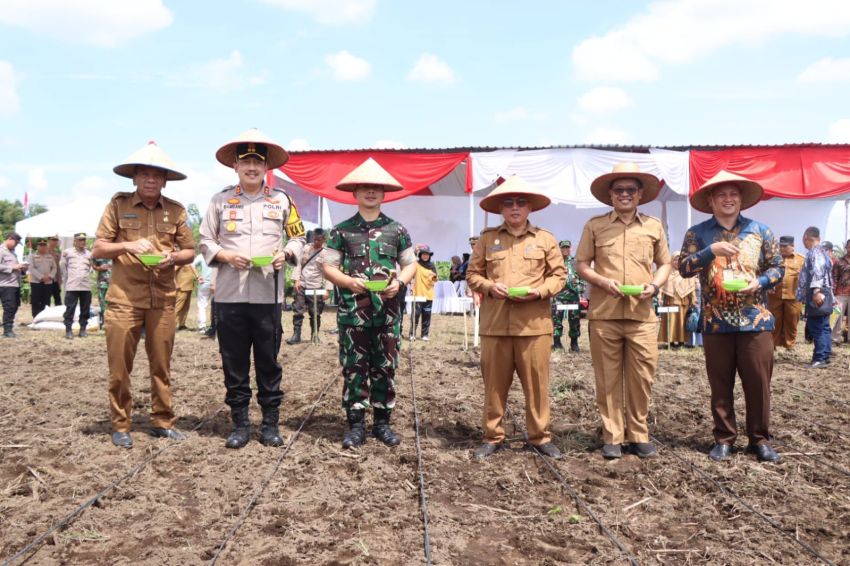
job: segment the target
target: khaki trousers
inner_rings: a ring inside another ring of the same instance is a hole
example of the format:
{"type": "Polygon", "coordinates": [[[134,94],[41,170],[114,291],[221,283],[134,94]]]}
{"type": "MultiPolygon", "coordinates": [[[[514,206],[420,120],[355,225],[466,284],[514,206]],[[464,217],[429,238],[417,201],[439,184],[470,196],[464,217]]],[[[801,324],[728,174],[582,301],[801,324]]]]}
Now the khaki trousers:
{"type": "Polygon", "coordinates": [[[549,395],[549,363],[551,351],[551,333],[537,336],[481,336],[481,364],[484,383],[484,413],[483,420],[484,442],[498,444],[505,440],[505,432],[502,424],[509,392],[515,370],[521,382],[525,400],[525,413],[529,444],[540,445],[551,441],[549,395]]]}
{"type": "Polygon", "coordinates": [[[649,442],[647,419],[650,396],[658,359],[657,332],[656,321],[610,320],[590,320],[589,327],[590,347],[596,381],[597,405],[602,420],[603,440],[604,444],[621,444],[626,440],[633,443],[649,442]]]}
{"type": "Polygon", "coordinates": [[[153,427],[171,428],[175,420],[170,389],[170,364],[174,341],[175,329],[174,307],[170,305],[160,309],[141,309],[126,305],[110,303],[105,318],[106,328],[107,357],[109,369],[109,381],[108,386],[113,430],[128,433],[131,427],[132,398],[130,388],[130,377],[142,329],[146,330],[145,347],[149,361],[151,386],[151,423],[153,427]]]}
{"type": "Polygon", "coordinates": [[[176,297],[175,310],[176,324],[179,326],[186,326],[186,321],[190,308],[192,291],[183,291],[178,289],[176,297]]]}
{"type": "Polygon", "coordinates": [[[775,325],[772,335],[774,347],[781,346],[791,350],[795,344],[798,326],[802,312],[802,304],[795,299],[778,299],[771,297],[769,299],[769,309],[775,317],[775,325]]]}

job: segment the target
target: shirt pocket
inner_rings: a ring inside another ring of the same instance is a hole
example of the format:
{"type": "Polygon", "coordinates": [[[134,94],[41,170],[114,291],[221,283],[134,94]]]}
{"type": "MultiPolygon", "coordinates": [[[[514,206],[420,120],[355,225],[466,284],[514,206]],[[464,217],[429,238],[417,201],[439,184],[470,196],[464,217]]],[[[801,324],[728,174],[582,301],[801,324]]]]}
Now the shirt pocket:
{"type": "Polygon", "coordinates": [[[394,268],[396,263],[398,254],[397,247],[390,243],[378,241],[376,247],[379,258],[379,260],[385,267],[394,268]]]}
{"type": "Polygon", "coordinates": [[[654,255],[654,247],[655,239],[648,234],[641,234],[629,239],[626,245],[628,257],[639,263],[648,264],[652,263],[654,255]]]}
{"type": "Polygon", "coordinates": [[[367,264],[368,238],[362,234],[350,234],[345,236],[345,246],[344,248],[345,256],[344,260],[346,269],[349,275],[362,274],[367,264]]]}
{"type": "Polygon", "coordinates": [[[523,273],[530,276],[536,276],[544,274],[545,258],[545,253],[543,249],[536,246],[534,248],[525,248],[523,255],[523,273]]]}
{"type": "Polygon", "coordinates": [[[139,240],[141,236],[141,221],[134,219],[119,219],[119,228],[121,239],[125,241],[132,241],[139,240]]]}
{"type": "Polygon", "coordinates": [[[594,259],[595,263],[610,262],[619,263],[623,257],[623,248],[622,241],[619,237],[605,241],[600,241],[595,244],[595,254],[594,259]]]}
{"type": "Polygon", "coordinates": [[[174,240],[176,232],[176,225],[164,223],[156,223],[156,231],[158,242],[164,247],[174,249],[174,240]]]}
{"type": "Polygon", "coordinates": [[[486,252],[485,257],[486,262],[487,278],[494,281],[503,281],[507,273],[507,268],[509,252],[508,250],[501,250],[497,251],[490,251],[486,252]]]}

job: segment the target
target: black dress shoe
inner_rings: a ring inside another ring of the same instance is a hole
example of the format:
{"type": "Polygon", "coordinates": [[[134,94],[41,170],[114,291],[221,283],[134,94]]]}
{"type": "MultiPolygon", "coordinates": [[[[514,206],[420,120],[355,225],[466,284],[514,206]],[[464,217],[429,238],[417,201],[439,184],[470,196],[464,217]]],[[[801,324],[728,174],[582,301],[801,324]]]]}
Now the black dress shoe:
{"type": "Polygon", "coordinates": [[[726,460],[730,458],[732,453],[732,449],[731,445],[719,443],[716,443],[711,449],[709,453],[709,458],[715,461],[722,461],[726,460]]]}
{"type": "Polygon", "coordinates": [[[602,456],[607,459],[617,459],[622,458],[622,446],[619,444],[604,444],[602,450],[602,456]]]}
{"type": "Polygon", "coordinates": [[[188,438],[186,434],[176,429],[172,428],[167,428],[155,427],[151,429],[151,435],[155,437],[166,438],[176,441],[182,441],[188,438]]]}
{"type": "Polygon", "coordinates": [[[73,333],[71,330],[66,330],[65,337],[66,339],[70,339],[69,340],[74,338],[73,333]]]}
{"type": "Polygon", "coordinates": [[[630,443],[631,452],[636,455],[640,458],[649,458],[657,456],[657,450],[651,442],[647,442],[645,443],[630,443]]]}
{"type": "Polygon", "coordinates": [[[548,442],[543,444],[534,446],[537,450],[545,456],[554,459],[559,459],[561,456],[561,452],[552,442],[548,442]]]}
{"type": "Polygon", "coordinates": [[[746,451],[756,455],[758,460],[762,462],[777,462],[781,459],[779,455],[768,443],[766,443],[755,445],[748,445],[746,451]]]}
{"type": "Polygon", "coordinates": [[[473,455],[474,459],[478,460],[482,460],[488,457],[493,454],[500,449],[501,445],[499,444],[487,443],[485,442],[478,447],[473,451],[473,455]]]}
{"type": "Polygon", "coordinates": [[[113,432],[111,440],[114,445],[120,447],[130,449],[128,448],[132,448],[133,444],[132,438],[128,432],[113,432]]]}
{"type": "Polygon", "coordinates": [[[85,329],[81,329],[78,334],[79,338],[83,338],[87,337],[87,332],[85,329]]]}

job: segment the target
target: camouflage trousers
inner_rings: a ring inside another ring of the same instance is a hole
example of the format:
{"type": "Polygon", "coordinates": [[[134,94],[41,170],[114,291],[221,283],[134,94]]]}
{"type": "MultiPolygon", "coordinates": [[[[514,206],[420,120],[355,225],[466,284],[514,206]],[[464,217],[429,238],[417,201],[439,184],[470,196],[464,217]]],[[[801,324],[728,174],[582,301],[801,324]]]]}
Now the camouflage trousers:
{"type": "Polygon", "coordinates": [[[553,337],[559,337],[563,336],[563,316],[566,311],[569,329],[568,334],[570,338],[578,338],[580,335],[580,310],[560,311],[557,310],[557,305],[562,304],[577,304],[580,297],[576,294],[560,294],[552,301],[551,308],[551,314],[554,327],[553,337]]]}
{"type": "Polygon", "coordinates": [[[375,408],[392,409],[395,404],[395,386],[394,377],[399,357],[399,327],[397,323],[392,325],[372,327],[345,325],[339,325],[339,356],[344,379],[342,405],[346,409],[365,409],[371,406],[375,408]]]}
{"type": "Polygon", "coordinates": [[[98,286],[98,298],[100,314],[99,315],[99,326],[102,328],[104,324],[106,309],[107,311],[108,303],[106,297],[108,290],[108,286],[98,286]]]}

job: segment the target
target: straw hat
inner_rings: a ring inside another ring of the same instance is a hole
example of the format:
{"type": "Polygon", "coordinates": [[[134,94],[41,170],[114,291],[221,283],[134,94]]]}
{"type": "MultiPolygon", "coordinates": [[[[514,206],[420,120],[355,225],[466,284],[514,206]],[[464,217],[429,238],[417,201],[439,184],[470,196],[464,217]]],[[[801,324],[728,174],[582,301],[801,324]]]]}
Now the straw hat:
{"type": "Polygon", "coordinates": [[[521,195],[526,196],[529,200],[531,211],[536,211],[545,208],[551,203],[551,199],[538,191],[518,176],[513,175],[500,185],[495,188],[488,196],[482,199],[480,207],[486,211],[497,214],[501,214],[501,202],[506,195],[521,195]]]}
{"type": "Polygon", "coordinates": [[[732,184],[738,187],[741,193],[741,211],[751,207],[760,201],[764,192],[762,186],[756,182],[724,170],[721,170],[715,175],[701,186],[697,191],[690,196],[690,202],[692,207],[701,212],[713,214],[708,202],[708,198],[712,189],[717,186],[723,184],[732,184]]]}
{"type": "Polygon", "coordinates": [[[133,153],[122,163],[113,168],[114,173],[120,176],[133,179],[137,166],[141,166],[154,167],[166,171],[166,180],[176,181],[186,179],[186,175],[177,171],[173,162],[157,144],[155,141],[149,141],[143,148],[133,153]]]}
{"type": "Polygon", "coordinates": [[[288,161],[289,155],[282,146],[270,138],[265,134],[256,128],[252,128],[240,134],[235,138],[217,150],[216,154],[216,159],[221,163],[227,167],[232,167],[237,160],[237,145],[244,144],[266,144],[268,151],[266,162],[269,169],[274,169],[280,167],[288,161]]]}
{"type": "Polygon", "coordinates": [[[632,162],[621,162],[615,165],[611,173],[601,175],[592,182],[590,190],[595,198],[606,205],[613,206],[613,203],[609,191],[613,182],[619,179],[630,178],[639,180],[643,189],[642,197],[638,204],[644,204],[653,200],[657,197],[660,189],[660,182],[657,177],[649,173],[641,172],[638,165],[632,162]]]}
{"type": "Polygon", "coordinates": [[[335,187],[339,190],[349,192],[353,192],[358,186],[367,185],[381,188],[386,192],[402,191],[404,188],[393,176],[377,163],[374,159],[370,157],[359,166],[344,177],[335,187]]]}

